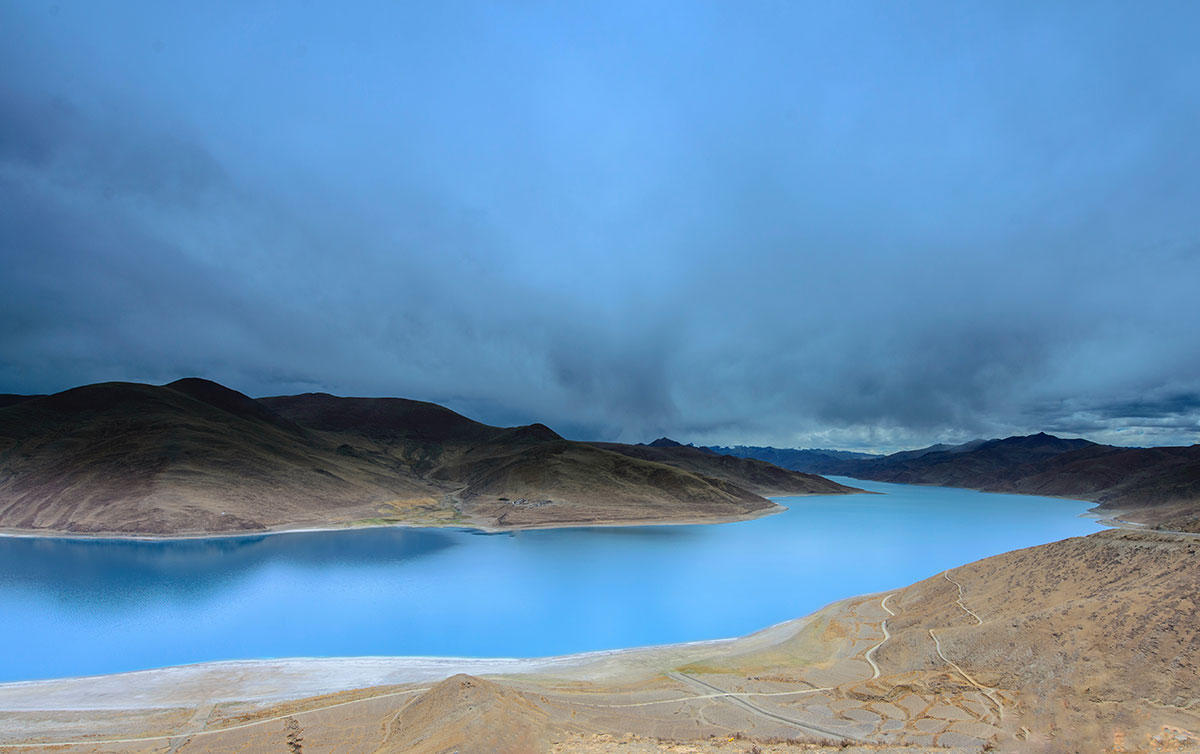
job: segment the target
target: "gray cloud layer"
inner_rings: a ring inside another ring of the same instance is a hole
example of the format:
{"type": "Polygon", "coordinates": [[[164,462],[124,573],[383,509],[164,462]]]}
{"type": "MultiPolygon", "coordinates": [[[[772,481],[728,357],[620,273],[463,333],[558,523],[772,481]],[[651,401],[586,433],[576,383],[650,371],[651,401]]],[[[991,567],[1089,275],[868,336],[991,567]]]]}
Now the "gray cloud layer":
{"type": "Polygon", "coordinates": [[[0,59],[0,391],[41,392],[104,379],[167,380],[200,373],[255,395],[313,390],[435,399],[494,423],[544,421],[573,436],[639,440],[666,433],[684,440],[882,448],[1043,429],[1132,444],[1189,443],[1200,440],[1200,146],[1200,60],[1189,32],[1200,18],[1191,4],[1137,9],[1089,4],[1087,13],[1012,5],[986,12],[951,4],[796,7],[786,4],[657,6],[469,5],[419,10],[388,2],[347,13],[244,3],[188,9],[2,3],[0,59]]]}

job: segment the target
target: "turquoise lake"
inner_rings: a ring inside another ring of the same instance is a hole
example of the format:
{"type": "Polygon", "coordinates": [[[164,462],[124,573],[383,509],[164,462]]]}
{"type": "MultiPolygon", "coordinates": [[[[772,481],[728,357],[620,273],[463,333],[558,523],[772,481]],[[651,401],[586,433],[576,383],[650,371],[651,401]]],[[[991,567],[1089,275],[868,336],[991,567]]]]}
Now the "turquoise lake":
{"type": "Polygon", "coordinates": [[[401,655],[528,657],[736,636],[809,613],[840,598],[899,587],[985,556],[1100,530],[1094,519],[1080,517],[1092,504],[1077,501],[838,479],[842,482],[887,494],[777,498],[789,510],[759,520],[729,524],[545,530],[488,535],[462,530],[390,528],[154,542],[0,537],[0,681],[98,674],[213,660],[302,656],[401,655]]]}

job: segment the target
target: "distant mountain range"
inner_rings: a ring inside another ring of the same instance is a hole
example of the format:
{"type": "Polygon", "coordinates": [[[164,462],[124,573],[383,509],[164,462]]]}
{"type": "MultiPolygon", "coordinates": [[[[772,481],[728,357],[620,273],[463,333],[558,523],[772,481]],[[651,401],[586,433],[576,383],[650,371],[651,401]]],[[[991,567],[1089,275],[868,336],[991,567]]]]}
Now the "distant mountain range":
{"type": "Polygon", "coordinates": [[[1200,445],[1181,447],[1129,448],[1098,444],[1082,439],[1064,439],[1040,432],[1034,435],[973,441],[959,445],[939,445],[882,456],[839,457],[830,451],[763,448],[713,448],[719,452],[733,452],[771,462],[793,470],[889,482],[964,487],[983,490],[1075,498],[1097,502],[1101,511],[1123,511],[1124,518],[1166,528],[1200,532],[1200,445]]]}
{"type": "Polygon", "coordinates": [[[295,528],[397,523],[513,528],[595,524],[730,520],[758,516],[778,508],[762,494],[840,493],[857,491],[815,476],[777,468],[761,461],[731,463],[709,453],[666,452],[652,458],[632,447],[567,441],[542,424],[504,428],[479,423],[436,404],[396,398],[341,398],[323,393],[254,399],[210,381],[192,378],[160,386],[131,383],[101,383],[46,396],[0,395],[0,529],[30,532],[150,535],[229,533],[295,528]]]}

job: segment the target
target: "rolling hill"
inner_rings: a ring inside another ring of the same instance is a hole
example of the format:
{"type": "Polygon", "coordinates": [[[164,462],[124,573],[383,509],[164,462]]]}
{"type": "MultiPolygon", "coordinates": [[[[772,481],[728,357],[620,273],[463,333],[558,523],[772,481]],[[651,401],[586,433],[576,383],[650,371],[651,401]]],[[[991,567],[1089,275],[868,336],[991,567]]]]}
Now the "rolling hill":
{"type": "Polygon", "coordinates": [[[764,496],[807,494],[834,494],[856,490],[816,475],[786,469],[761,460],[718,453],[708,449],[684,445],[666,438],[661,438],[652,443],[635,445],[596,442],[591,444],[596,447],[643,460],[666,464],[725,481],[764,496]]]}
{"type": "Polygon", "coordinates": [[[90,385],[0,408],[0,526],[10,529],[92,533],[171,534],[260,530],[283,525],[320,526],[339,518],[362,518],[372,514],[375,504],[398,499],[434,504],[439,491],[410,474],[400,465],[341,451],[330,439],[284,418],[242,394],[203,380],[182,380],[162,387],[121,382],[90,385]]]}

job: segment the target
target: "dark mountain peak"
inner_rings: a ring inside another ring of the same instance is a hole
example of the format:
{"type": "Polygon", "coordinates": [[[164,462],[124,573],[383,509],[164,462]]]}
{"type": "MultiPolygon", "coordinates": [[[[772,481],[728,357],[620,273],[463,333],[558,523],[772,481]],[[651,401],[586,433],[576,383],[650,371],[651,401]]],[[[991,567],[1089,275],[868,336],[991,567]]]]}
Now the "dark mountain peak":
{"type": "Polygon", "coordinates": [[[425,442],[445,442],[450,441],[477,442],[489,439],[501,430],[475,421],[437,404],[401,398],[338,397],[327,393],[306,393],[298,395],[259,398],[259,402],[289,419],[303,426],[324,431],[349,432],[379,439],[393,440],[402,438],[425,442]]]}
{"type": "Polygon", "coordinates": [[[242,394],[205,379],[189,379],[165,385],[118,382],[97,383],[22,401],[0,411],[0,435],[12,440],[23,438],[36,443],[46,438],[69,439],[70,450],[48,451],[43,460],[48,463],[76,464],[74,472],[84,476],[109,475],[106,484],[127,481],[133,486],[149,479],[190,448],[204,448],[213,453],[216,448],[240,447],[246,459],[254,456],[254,443],[281,440],[280,431],[301,440],[305,431],[242,394]]]}
{"type": "Polygon", "coordinates": [[[166,384],[162,386],[190,394],[204,394],[209,393],[213,394],[230,393],[242,394],[209,379],[198,377],[185,377],[166,384]]]}
{"type": "Polygon", "coordinates": [[[666,437],[661,437],[647,444],[650,447],[657,447],[661,448],[666,447],[683,447],[683,444],[666,437]]]}
{"type": "Polygon", "coordinates": [[[159,387],[139,383],[121,382],[103,382],[76,387],[61,392],[28,401],[22,403],[33,409],[45,409],[62,414],[75,414],[89,412],[102,412],[129,404],[145,403],[154,401],[163,389],[159,387]]]}
{"type": "Polygon", "coordinates": [[[998,441],[1006,442],[1016,444],[1038,444],[1058,441],[1062,438],[1043,432],[1027,435],[1021,435],[1011,436],[998,441]]]}
{"type": "Polygon", "coordinates": [[[1092,441],[1081,439],[1065,439],[1043,432],[1022,436],[1012,436],[1007,438],[993,440],[984,444],[995,447],[1006,446],[1064,452],[1084,447],[1095,445],[1092,441]]]}
{"type": "Polygon", "coordinates": [[[1061,439],[1044,432],[1039,432],[1035,434],[1025,435],[1016,435],[1003,438],[997,438],[997,442],[1002,442],[1028,444],[1037,442],[1054,441],[1061,439]]]}
{"type": "Polygon", "coordinates": [[[239,417],[255,418],[273,423],[283,423],[282,418],[255,400],[237,391],[210,380],[196,377],[190,377],[177,380],[161,387],[172,390],[208,405],[239,417]]]}
{"type": "Polygon", "coordinates": [[[509,439],[520,441],[533,441],[538,442],[563,440],[561,436],[545,425],[540,423],[533,423],[533,424],[515,427],[508,431],[504,436],[509,439]]]}

